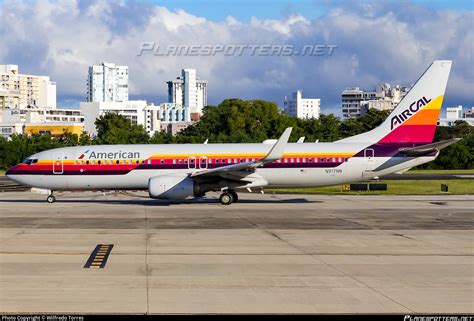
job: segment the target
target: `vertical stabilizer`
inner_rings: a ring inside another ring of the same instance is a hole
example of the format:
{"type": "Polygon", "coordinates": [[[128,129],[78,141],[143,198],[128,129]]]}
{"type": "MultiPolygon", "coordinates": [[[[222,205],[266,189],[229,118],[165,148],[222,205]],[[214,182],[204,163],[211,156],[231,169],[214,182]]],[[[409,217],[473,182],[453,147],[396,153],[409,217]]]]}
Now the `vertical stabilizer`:
{"type": "Polygon", "coordinates": [[[340,140],[339,142],[357,142],[380,143],[432,143],[447,84],[452,62],[447,60],[438,60],[433,62],[383,123],[378,127],[368,132],[340,140]]]}

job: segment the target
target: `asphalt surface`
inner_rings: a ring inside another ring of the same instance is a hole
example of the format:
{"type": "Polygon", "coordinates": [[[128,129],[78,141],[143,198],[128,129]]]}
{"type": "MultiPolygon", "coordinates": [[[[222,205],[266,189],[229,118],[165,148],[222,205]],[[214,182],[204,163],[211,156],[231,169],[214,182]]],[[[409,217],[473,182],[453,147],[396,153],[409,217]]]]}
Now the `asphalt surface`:
{"type": "Polygon", "coordinates": [[[474,261],[473,256],[474,234],[474,196],[461,195],[417,196],[333,195],[279,195],[241,194],[240,203],[222,207],[214,196],[196,201],[174,202],[149,200],[144,193],[65,193],[57,195],[58,201],[52,205],[45,202],[46,195],[13,192],[0,194],[0,313],[303,313],[474,313],[474,261]]]}

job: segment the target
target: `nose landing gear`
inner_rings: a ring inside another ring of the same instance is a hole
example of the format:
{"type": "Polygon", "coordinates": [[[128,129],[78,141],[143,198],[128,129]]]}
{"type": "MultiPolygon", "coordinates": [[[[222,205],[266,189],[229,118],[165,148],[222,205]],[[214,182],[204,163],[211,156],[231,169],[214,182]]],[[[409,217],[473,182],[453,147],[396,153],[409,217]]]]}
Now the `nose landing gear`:
{"type": "Polygon", "coordinates": [[[46,198],[48,199],[46,199],[48,203],[54,203],[56,200],[55,195],[54,197],[53,192],[51,192],[51,194],[46,198]]]}
{"type": "Polygon", "coordinates": [[[225,191],[220,195],[219,200],[222,205],[229,205],[233,203],[238,201],[238,195],[235,191],[231,190],[226,190],[228,191],[225,191]]]}

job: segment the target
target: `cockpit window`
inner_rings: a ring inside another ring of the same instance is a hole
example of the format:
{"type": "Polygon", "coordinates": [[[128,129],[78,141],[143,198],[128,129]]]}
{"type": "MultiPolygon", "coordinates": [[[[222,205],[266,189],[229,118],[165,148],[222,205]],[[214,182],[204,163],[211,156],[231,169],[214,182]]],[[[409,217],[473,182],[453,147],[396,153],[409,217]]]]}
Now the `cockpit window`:
{"type": "Polygon", "coordinates": [[[38,163],[38,159],[34,159],[28,158],[24,160],[23,159],[22,163],[25,164],[31,165],[32,164],[38,163]]]}

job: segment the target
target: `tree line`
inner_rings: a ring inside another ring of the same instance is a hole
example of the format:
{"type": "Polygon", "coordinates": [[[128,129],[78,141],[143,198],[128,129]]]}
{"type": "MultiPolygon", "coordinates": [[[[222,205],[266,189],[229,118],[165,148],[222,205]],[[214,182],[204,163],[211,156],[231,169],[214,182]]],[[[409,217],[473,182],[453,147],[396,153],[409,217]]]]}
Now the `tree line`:
{"type": "MultiPolygon", "coordinates": [[[[286,127],[294,127],[289,141],[295,142],[299,137],[305,136],[305,142],[329,142],[368,131],[376,127],[383,122],[388,115],[388,111],[369,110],[367,114],[357,118],[342,121],[333,115],[321,115],[319,119],[298,119],[281,113],[275,103],[262,100],[251,100],[227,99],[217,106],[209,106],[204,109],[202,117],[200,121],[186,128],[174,136],[164,132],[157,133],[150,138],[143,126],[134,124],[126,117],[114,114],[106,114],[96,120],[97,135],[91,139],[86,133],[79,135],[67,132],[58,137],[52,137],[48,134],[35,134],[30,136],[14,134],[8,139],[0,139],[0,167],[7,168],[20,162],[28,156],[41,151],[66,146],[80,146],[103,144],[138,144],[203,143],[206,139],[210,143],[258,143],[270,138],[278,138],[286,127]]],[[[436,161],[423,165],[423,168],[436,169],[463,169],[474,168],[474,127],[461,121],[450,127],[438,127],[435,136],[435,141],[459,137],[463,140],[444,149],[436,161]]]]}

